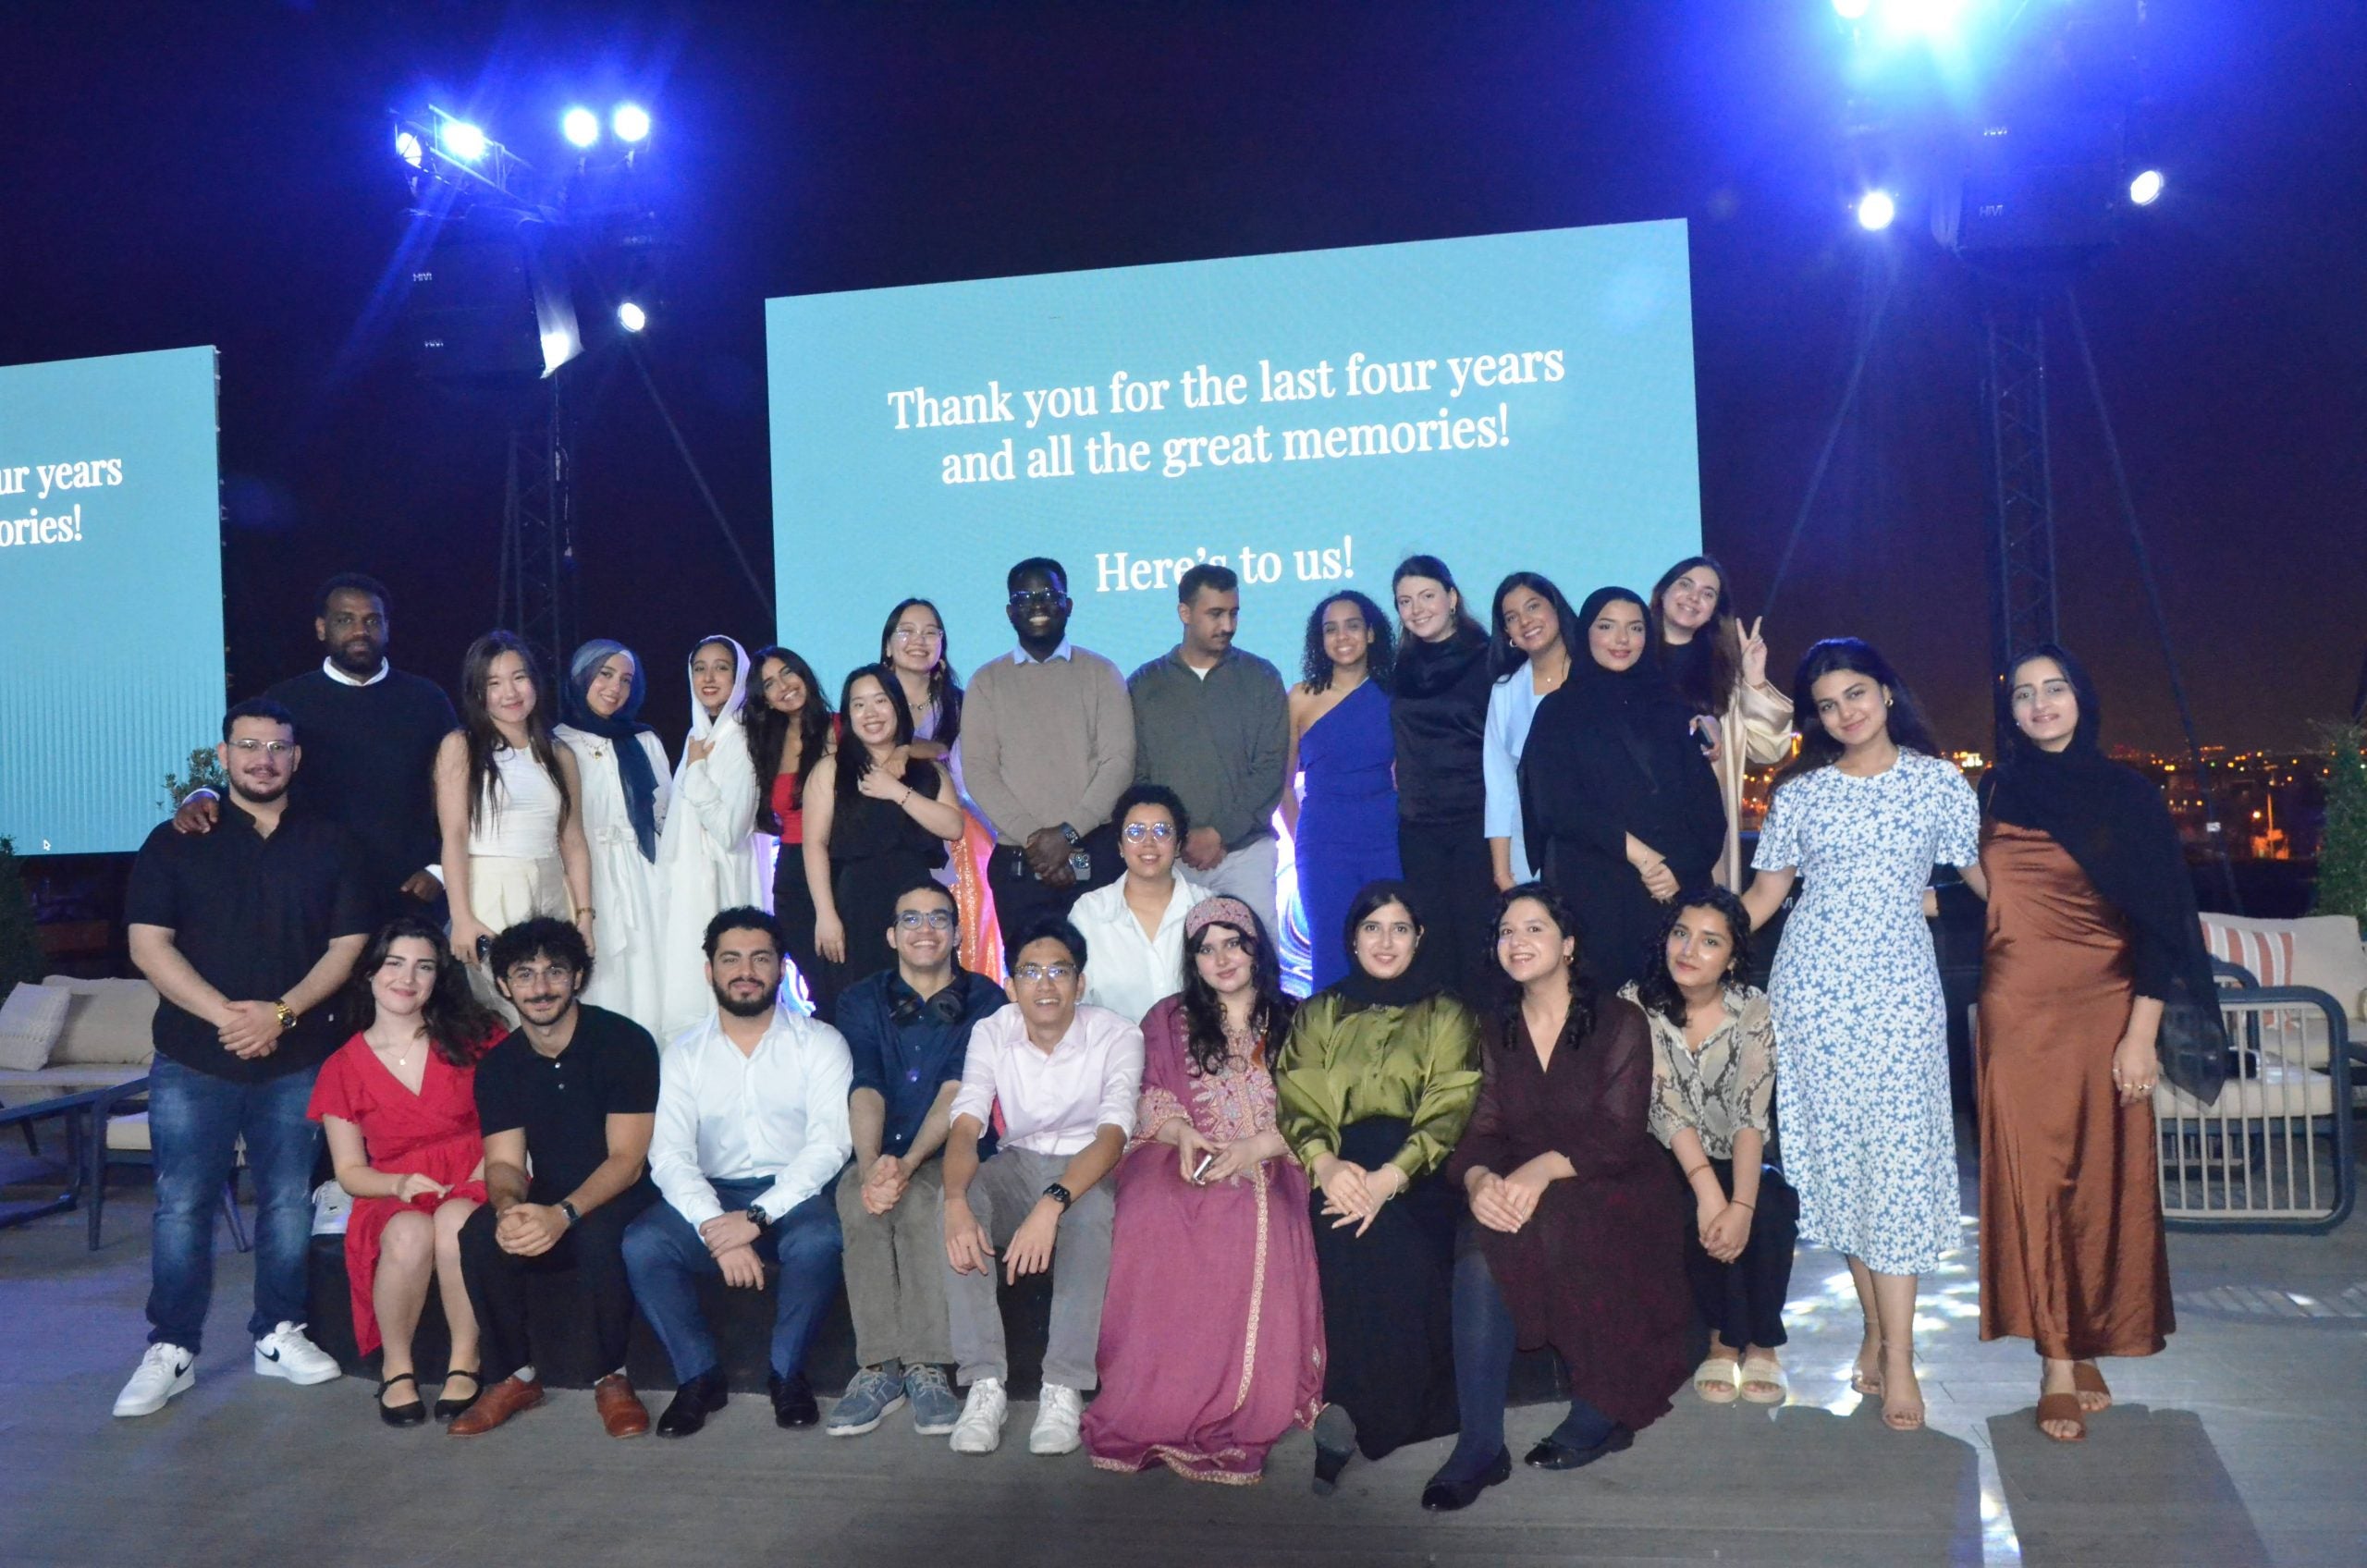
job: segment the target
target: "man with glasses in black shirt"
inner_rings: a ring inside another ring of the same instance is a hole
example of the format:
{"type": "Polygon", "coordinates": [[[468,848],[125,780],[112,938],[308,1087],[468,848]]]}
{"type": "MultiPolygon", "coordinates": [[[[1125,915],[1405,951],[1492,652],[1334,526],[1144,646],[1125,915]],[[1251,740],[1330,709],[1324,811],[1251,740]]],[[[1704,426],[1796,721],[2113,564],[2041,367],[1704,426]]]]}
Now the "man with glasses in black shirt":
{"type": "Polygon", "coordinates": [[[488,1202],[470,1217],[460,1233],[462,1268],[483,1335],[482,1395],[449,1427],[452,1437],[479,1436],[544,1401],[528,1339],[526,1277],[532,1272],[572,1268],[581,1307],[592,1322],[601,1376],[594,1386],[595,1405],[608,1436],[627,1439],[648,1431],[649,1416],[623,1372],[634,1307],[621,1249],[625,1228],[657,1196],[646,1166],[659,1094],[658,1052],[650,1033],[626,1017],[578,1001],[593,963],[582,934],[569,922],[540,916],[508,928],[491,945],[488,965],[502,993],[523,1021],[476,1066],[474,1089],[484,1137],[488,1202]]]}

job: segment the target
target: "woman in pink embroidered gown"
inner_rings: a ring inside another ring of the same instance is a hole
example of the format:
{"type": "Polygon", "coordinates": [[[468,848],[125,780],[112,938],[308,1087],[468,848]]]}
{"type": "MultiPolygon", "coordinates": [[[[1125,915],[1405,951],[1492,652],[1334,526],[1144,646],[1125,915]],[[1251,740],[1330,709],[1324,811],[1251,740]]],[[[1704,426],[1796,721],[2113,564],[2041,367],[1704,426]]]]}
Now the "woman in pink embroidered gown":
{"type": "Polygon", "coordinates": [[[1310,1427],[1321,1405],[1325,1345],[1306,1179],[1277,1133],[1269,1052],[1285,1035],[1291,1004],[1281,989],[1278,956],[1258,918],[1240,900],[1220,897],[1197,905],[1186,919],[1184,989],[1157,1005],[1144,1021],[1145,1063],[1137,1133],[1116,1175],[1116,1219],[1098,1353],[1101,1390],[1083,1417],[1083,1439],[1096,1465],[1126,1472],[1162,1463],[1185,1478],[1239,1485],[1257,1482],[1269,1447],[1294,1427],[1310,1427]]]}

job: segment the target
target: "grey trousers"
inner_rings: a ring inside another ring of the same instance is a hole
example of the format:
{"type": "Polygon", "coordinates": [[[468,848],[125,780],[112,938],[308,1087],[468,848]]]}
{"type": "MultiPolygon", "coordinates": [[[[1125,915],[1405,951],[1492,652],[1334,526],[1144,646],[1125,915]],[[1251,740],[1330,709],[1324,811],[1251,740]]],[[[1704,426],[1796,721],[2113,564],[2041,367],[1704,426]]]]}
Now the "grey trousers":
{"type": "MultiPolygon", "coordinates": [[[[1042,1380],[1085,1391],[1098,1387],[1097,1353],[1110,1256],[1114,1200],[1107,1179],[1079,1196],[1059,1223],[1052,1257],[1053,1300],[1042,1380]]],[[[1006,1341],[997,1292],[1002,1278],[1002,1257],[990,1258],[987,1274],[956,1274],[941,1256],[940,1266],[945,1271],[951,1345],[959,1365],[956,1381],[966,1385],[980,1378],[1008,1379],[1006,1341]]],[[[1058,1180],[1069,1160],[1007,1145],[981,1166],[966,1192],[969,1207],[1000,1255],[1049,1184],[1058,1180]]]]}
{"type": "Polygon", "coordinates": [[[1264,922],[1269,940],[1277,940],[1279,843],[1269,835],[1238,850],[1229,851],[1216,868],[1207,871],[1184,868],[1185,875],[1217,893],[1240,899],[1264,922]]]}
{"type": "Polygon", "coordinates": [[[874,1216],[864,1207],[860,1197],[865,1172],[852,1163],[840,1178],[835,1195],[843,1240],[843,1272],[860,1365],[872,1367],[893,1360],[906,1365],[951,1363],[945,1286],[948,1270],[942,1219],[942,1160],[932,1158],[914,1171],[901,1198],[886,1215],[874,1216]]]}

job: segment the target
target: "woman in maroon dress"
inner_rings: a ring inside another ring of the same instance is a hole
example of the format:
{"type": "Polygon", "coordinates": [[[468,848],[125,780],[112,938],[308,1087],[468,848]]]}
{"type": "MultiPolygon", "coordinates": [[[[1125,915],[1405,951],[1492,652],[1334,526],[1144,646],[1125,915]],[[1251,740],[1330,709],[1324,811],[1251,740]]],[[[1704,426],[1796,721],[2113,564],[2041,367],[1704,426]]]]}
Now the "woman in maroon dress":
{"type": "Polygon", "coordinates": [[[484,1155],[472,1088],[474,1060],[503,1033],[500,1020],[476,1001],[439,928],[407,915],[382,928],[358,967],[351,1012],[360,1031],[323,1064],[307,1112],[324,1126],[337,1182],[354,1199],[344,1243],[356,1343],[362,1355],[383,1347],[379,1414],[389,1426],[416,1426],[428,1416],[416,1390],[411,1343],[432,1278],[437,1285],[450,1335],[449,1368],[435,1411],[439,1419],[457,1415],[476,1399],[477,1328],[460,1273],[458,1239],[461,1224],[484,1198],[484,1155]],[[386,1396],[403,1382],[412,1384],[411,1398],[391,1403],[386,1396]]]}
{"type": "Polygon", "coordinates": [[[1518,998],[1483,1026],[1483,1082],[1478,1107],[1447,1170],[1466,1193],[1478,1229],[1466,1228],[1455,1266],[1453,1331],[1462,1430],[1454,1452],[1423,1493],[1425,1509],[1459,1510],[1511,1474],[1502,1417],[1515,1348],[1552,1347],[1565,1363],[1572,1397],[1567,1418],[1525,1456],[1530,1467],[1572,1470],[1630,1446],[1635,1432],[1664,1414],[1686,1374],[1683,1343],[1692,1309],[1683,1252],[1686,1190],[1647,1121],[1655,1084],[1648,1022],[1633,1002],[1599,996],[1578,974],[1578,948],[1568,910],[1546,885],[1531,881],[1501,895],[1495,925],[1497,962],[1519,988],[1518,998]]]}

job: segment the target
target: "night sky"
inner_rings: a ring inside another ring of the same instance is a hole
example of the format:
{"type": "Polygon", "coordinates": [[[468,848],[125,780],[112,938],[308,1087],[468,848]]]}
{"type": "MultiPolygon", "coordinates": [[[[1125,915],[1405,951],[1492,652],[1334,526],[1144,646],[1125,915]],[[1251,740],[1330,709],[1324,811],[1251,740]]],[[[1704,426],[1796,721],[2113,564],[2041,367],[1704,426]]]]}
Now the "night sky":
{"type": "MultiPolygon", "coordinates": [[[[773,578],[761,301],[775,295],[1670,217],[1690,220],[1705,531],[1748,613],[1765,601],[1872,292],[1896,269],[1886,328],[1768,628],[1779,680],[1816,635],[1864,634],[1890,653],[1953,745],[1986,744],[1988,636],[1975,321],[1960,269],[1907,225],[1871,243],[1849,226],[1836,165],[1841,48],[1826,0],[1641,0],[1621,5],[958,5],[498,6],[481,3],[126,5],[18,0],[7,8],[0,178],[0,364],[214,342],[222,349],[230,679],[239,696],[313,661],[310,591],[333,570],[369,570],[394,588],[397,660],[447,681],[493,613],[504,429],[484,410],[422,385],[394,349],[384,283],[406,227],[386,112],[435,100],[533,155],[555,155],[559,109],[635,96],[654,109],[676,261],[669,308],[647,339],[653,371],[768,592],[773,578]]],[[[2367,25],[2356,3],[2152,0],[2152,91],[2171,189],[2079,288],[2205,743],[2291,745],[2348,705],[2367,644],[2367,25]]],[[[656,676],[648,712],[676,744],[686,710],[679,661],[703,631],[770,641],[772,617],[738,570],[629,366],[607,360],[578,367],[582,627],[644,648],[656,676]]],[[[2116,741],[2176,745],[2176,719],[2077,362],[2065,353],[2052,375],[2064,635],[2097,668],[2116,741]]],[[[953,626],[954,660],[966,670],[1005,641],[1008,629],[953,626]]],[[[98,635],[140,636],[137,589],[92,615],[98,635]]],[[[1244,643],[1292,665],[1297,627],[1246,626],[1244,643]]],[[[781,606],[785,640],[817,606],[781,606]]]]}

